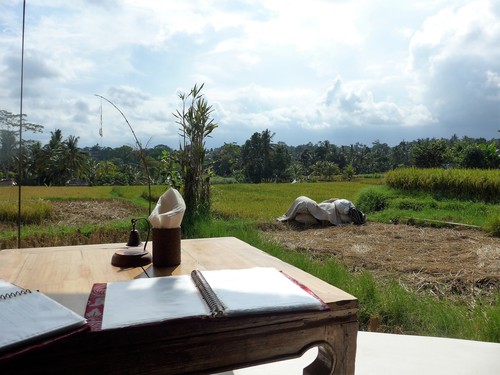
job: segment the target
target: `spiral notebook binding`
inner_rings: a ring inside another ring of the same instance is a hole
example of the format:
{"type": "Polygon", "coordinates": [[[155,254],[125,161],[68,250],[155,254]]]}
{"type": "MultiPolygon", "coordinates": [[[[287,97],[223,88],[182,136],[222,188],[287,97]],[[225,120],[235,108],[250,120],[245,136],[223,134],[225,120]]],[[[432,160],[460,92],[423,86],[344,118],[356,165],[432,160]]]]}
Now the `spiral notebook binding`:
{"type": "Polygon", "coordinates": [[[32,293],[32,291],[28,289],[24,289],[14,292],[7,293],[0,295],[0,300],[6,300],[20,296],[32,293]]]}
{"type": "Polygon", "coordinates": [[[224,316],[224,311],[226,308],[222,302],[217,296],[204,277],[202,273],[198,270],[192,270],[191,276],[200,292],[203,298],[206,302],[209,307],[212,317],[219,318],[224,316]]]}

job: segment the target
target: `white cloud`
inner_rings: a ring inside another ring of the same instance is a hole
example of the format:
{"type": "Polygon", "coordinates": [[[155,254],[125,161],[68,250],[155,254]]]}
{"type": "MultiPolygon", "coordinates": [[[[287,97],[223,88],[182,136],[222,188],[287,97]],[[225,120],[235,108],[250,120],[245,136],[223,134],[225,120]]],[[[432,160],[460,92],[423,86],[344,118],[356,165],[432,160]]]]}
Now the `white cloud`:
{"type": "Polygon", "coordinates": [[[486,135],[490,132],[490,136],[494,137],[493,129],[499,122],[496,116],[499,100],[498,87],[491,86],[492,77],[498,76],[500,69],[500,12],[498,6],[495,10],[492,1],[479,0],[456,9],[446,9],[427,19],[420,30],[415,34],[410,43],[410,69],[416,76],[421,102],[428,106],[443,126],[448,125],[450,132],[454,130],[463,134],[468,131],[471,136],[486,135]]]}
{"type": "Polygon", "coordinates": [[[330,119],[331,127],[350,125],[364,128],[368,127],[382,125],[395,127],[406,126],[429,125],[435,122],[427,108],[422,105],[415,105],[411,102],[405,106],[399,104],[389,99],[376,101],[372,92],[364,87],[356,87],[356,85],[346,86],[338,76],[327,90],[323,100],[325,115],[330,119]]]}
{"type": "MultiPolygon", "coordinates": [[[[494,0],[423,0],[415,2],[395,2],[391,0],[326,0],[224,1],[203,0],[189,1],[123,0],[119,1],[77,0],[30,0],[27,7],[25,82],[25,110],[30,120],[46,125],[46,139],[52,129],[62,128],[64,136],[79,135],[81,145],[90,145],[100,142],[106,145],[134,144],[118,112],[110,106],[104,106],[104,139],[98,137],[100,102],[93,94],[100,94],[117,104],[131,122],[143,142],[164,143],[176,148],[178,143],[177,126],[171,113],[181,105],[176,95],[177,89],[186,92],[196,83],[206,82],[204,91],[220,126],[213,134],[212,146],[234,141],[241,144],[256,131],[261,132],[267,128],[276,133],[276,139],[295,144],[328,139],[333,143],[370,142],[375,139],[395,143],[404,138],[461,135],[495,137],[489,129],[499,125],[500,27],[500,7],[494,0]]],[[[0,2],[0,49],[5,52],[0,58],[0,96],[2,108],[16,113],[18,107],[20,50],[20,1],[0,2]]]]}

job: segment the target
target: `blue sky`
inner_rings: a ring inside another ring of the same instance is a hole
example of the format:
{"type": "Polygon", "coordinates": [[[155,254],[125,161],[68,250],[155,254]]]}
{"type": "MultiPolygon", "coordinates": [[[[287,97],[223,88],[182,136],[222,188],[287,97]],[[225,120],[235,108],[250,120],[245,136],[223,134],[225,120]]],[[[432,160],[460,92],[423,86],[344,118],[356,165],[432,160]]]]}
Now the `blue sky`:
{"type": "MultiPolygon", "coordinates": [[[[376,140],[393,145],[416,138],[461,136],[497,138],[500,127],[500,2],[493,0],[462,1],[426,0],[404,1],[390,0],[204,0],[200,1],[120,0],[26,0],[25,72],[23,111],[30,121],[45,125],[44,134],[26,135],[46,143],[54,129],[61,129],[64,136],[79,136],[79,146],[109,146],[134,145],[133,136],[119,113],[104,101],[102,105],[103,137],[99,137],[101,102],[95,94],[102,95],[117,105],[125,114],[143,145],[165,144],[176,149],[179,141],[178,126],[172,113],[180,107],[178,92],[187,92],[195,84],[205,83],[204,92],[219,126],[207,143],[210,148],[233,142],[243,144],[254,133],[268,129],[275,134],[273,141],[296,145],[327,140],[340,146],[358,142],[369,145],[376,140]]],[[[0,109],[19,113],[22,8],[22,0],[0,0],[0,109]]]]}

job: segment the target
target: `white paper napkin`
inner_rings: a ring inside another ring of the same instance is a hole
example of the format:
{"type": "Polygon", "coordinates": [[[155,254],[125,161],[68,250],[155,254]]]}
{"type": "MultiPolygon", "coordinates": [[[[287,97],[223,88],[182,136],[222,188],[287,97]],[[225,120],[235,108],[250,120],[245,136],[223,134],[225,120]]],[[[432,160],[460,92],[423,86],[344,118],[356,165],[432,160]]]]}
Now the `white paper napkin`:
{"type": "Polygon", "coordinates": [[[151,213],[149,217],[149,220],[153,228],[180,228],[186,207],[184,200],[179,192],[173,188],[169,188],[159,199],[156,206],[151,213]]]}

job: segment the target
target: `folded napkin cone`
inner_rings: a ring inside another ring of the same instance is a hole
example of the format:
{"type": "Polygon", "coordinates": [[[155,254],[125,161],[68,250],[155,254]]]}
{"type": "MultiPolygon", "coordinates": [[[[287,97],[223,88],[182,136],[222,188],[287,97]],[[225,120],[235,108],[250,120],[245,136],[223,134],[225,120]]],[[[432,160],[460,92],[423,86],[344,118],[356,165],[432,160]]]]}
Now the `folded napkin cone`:
{"type": "Polygon", "coordinates": [[[181,195],[176,189],[170,188],[159,199],[156,206],[149,216],[149,220],[153,228],[180,228],[186,207],[184,200],[181,195]]]}

